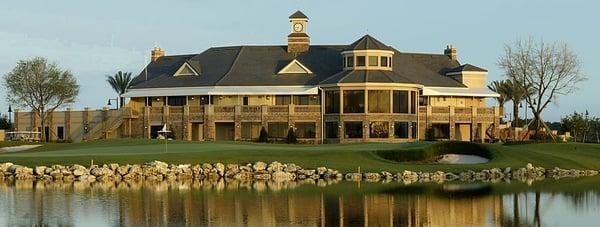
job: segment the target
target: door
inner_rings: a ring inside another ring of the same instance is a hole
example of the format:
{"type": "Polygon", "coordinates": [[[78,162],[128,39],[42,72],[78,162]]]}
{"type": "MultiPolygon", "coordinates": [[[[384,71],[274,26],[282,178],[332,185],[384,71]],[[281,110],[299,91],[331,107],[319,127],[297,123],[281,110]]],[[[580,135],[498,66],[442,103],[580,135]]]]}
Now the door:
{"type": "Polygon", "coordinates": [[[203,124],[201,123],[191,123],[191,131],[192,129],[191,136],[192,136],[191,140],[195,141],[199,141],[203,140],[203,124]]]}
{"type": "Polygon", "coordinates": [[[249,97],[243,97],[243,105],[245,106],[249,105],[249,97]]]}
{"type": "Polygon", "coordinates": [[[227,141],[227,140],[231,141],[234,140],[235,131],[234,130],[234,123],[232,122],[230,123],[215,123],[216,133],[216,140],[222,140],[227,141]]]}

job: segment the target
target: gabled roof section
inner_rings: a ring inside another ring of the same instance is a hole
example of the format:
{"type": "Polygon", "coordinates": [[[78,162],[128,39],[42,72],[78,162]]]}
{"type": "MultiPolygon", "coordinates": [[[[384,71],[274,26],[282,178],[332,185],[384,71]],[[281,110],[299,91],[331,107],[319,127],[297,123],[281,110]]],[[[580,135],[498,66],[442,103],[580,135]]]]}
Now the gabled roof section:
{"type": "Polygon", "coordinates": [[[291,15],[290,14],[289,19],[308,19],[308,17],[299,10],[297,11],[291,15]]]}
{"type": "Polygon", "coordinates": [[[305,66],[299,61],[297,59],[293,59],[292,61],[280,70],[277,74],[312,74],[312,71],[305,66]]]}
{"type": "Polygon", "coordinates": [[[369,35],[365,35],[358,40],[352,43],[346,50],[387,50],[392,51],[393,49],[387,45],[381,42],[369,35]]]}
{"type": "Polygon", "coordinates": [[[181,66],[173,75],[174,76],[198,76],[199,74],[195,69],[188,64],[188,62],[184,62],[181,66]]]}
{"type": "Polygon", "coordinates": [[[459,66],[448,71],[446,72],[448,73],[465,72],[463,71],[476,72],[488,72],[488,70],[482,68],[469,64],[466,64],[459,66]]]}

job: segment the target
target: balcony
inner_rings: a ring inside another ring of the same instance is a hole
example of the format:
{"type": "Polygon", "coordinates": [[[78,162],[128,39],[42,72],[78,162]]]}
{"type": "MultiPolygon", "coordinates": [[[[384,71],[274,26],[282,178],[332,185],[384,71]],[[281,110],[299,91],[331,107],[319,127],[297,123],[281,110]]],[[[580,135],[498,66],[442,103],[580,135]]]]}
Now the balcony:
{"type": "MultiPolygon", "coordinates": [[[[272,105],[268,106],[248,105],[243,106],[239,105],[222,106],[214,105],[202,105],[200,106],[175,106],[153,107],[143,107],[148,109],[144,112],[149,115],[149,120],[155,122],[162,122],[166,115],[171,119],[183,119],[183,116],[187,115],[191,121],[203,121],[205,116],[213,116],[215,120],[233,120],[239,117],[242,120],[260,120],[265,116],[273,119],[282,118],[286,118],[290,116],[315,116],[320,117],[321,111],[321,105],[272,105]]],[[[124,117],[132,115],[133,110],[128,110],[124,117]]]]}
{"type": "Polygon", "coordinates": [[[419,118],[427,121],[434,122],[451,122],[449,121],[469,123],[473,122],[494,122],[496,119],[501,117],[500,110],[496,111],[496,107],[449,107],[427,106],[419,106],[419,118]]]}

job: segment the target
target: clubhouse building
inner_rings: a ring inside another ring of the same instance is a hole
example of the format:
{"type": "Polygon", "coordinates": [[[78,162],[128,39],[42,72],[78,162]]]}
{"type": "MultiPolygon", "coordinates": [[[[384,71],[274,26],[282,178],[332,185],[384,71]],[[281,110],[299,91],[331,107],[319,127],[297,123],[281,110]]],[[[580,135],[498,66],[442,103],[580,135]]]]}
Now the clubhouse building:
{"type": "MultiPolygon", "coordinates": [[[[486,87],[487,70],[468,64],[459,64],[456,47],[448,46],[439,54],[407,53],[393,48],[366,34],[351,44],[329,45],[312,45],[307,30],[309,18],[299,11],[289,17],[291,31],[287,38],[287,45],[213,47],[199,54],[185,55],[168,55],[158,46],[151,51],[152,60],[133,80],[130,88],[123,96],[130,100],[121,110],[92,110],[55,112],[47,128],[51,140],[68,139],[72,141],[119,137],[154,138],[165,123],[175,139],[192,140],[256,140],[263,126],[273,140],[285,139],[289,128],[293,128],[299,140],[307,143],[400,142],[423,140],[426,136],[450,140],[485,141],[496,137],[502,112],[497,106],[486,106],[485,99],[499,96],[486,87]]],[[[15,127],[22,130],[41,130],[38,119],[29,112],[16,112],[15,127]]]]}

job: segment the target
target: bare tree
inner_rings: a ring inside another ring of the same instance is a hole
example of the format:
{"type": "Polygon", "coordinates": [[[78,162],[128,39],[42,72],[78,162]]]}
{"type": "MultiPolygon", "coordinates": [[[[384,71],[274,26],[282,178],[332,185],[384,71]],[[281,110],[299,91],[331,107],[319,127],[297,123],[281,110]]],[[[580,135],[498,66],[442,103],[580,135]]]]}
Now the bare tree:
{"type": "Polygon", "coordinates": [[[524,90],[533,90],[530,94],[525,93],[524,98],[533,115],[533,121],[529,123],[534,123],[537,131],[542,127],[549,131],[549,127],[545,124],[541,113],[547,108],[549,103],[555,102],[558,96],[564,95],[572,93],[578,89],[578,84],[586,79],[581,70],[581,62],[578,56],[564,43],[546,43],[542,41],[537,42],[531,38],[517,40],[513,45],[505,45],[505,54],[499,59],[498,64],[505,72],[505,76],[521,85],[524,90]]]}
{"type": "Polygon", "coordinates": [[[42,139],[46,140],[45,130],[43,130],[51,113],[58,108],[70,103],[74,102],[79,92],[79,86],[74,76],[67,70],[61,70],[56,63],[48,63],[46,59],[41,57],[35,57],[29,60],[20,60],[15,68],[4,76],[4,86],[7,90],[7,100],[11,103],[26,108],[28,107],[39,117],[42,129],[42,139]]]}

